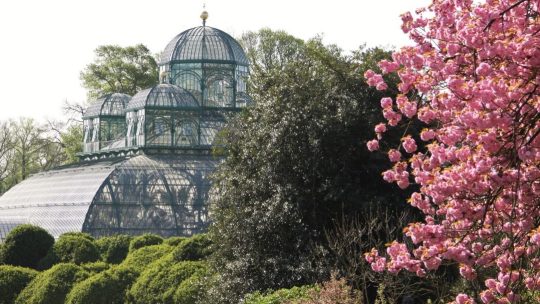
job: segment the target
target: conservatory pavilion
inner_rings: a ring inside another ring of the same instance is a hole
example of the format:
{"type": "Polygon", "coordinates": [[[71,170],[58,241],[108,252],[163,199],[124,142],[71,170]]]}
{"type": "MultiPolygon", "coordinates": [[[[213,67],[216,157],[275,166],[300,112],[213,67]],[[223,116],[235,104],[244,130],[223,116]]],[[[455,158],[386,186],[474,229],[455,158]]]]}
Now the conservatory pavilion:
{"type": "Polygon", "coordinates": [[[105,95],[90,105],[83,117],[84,130],[83,151],[80,155],[80,162],[33,175],[8,191],[0,199],[0,241],[13,228],[19,224],[28,223],[43,227],[56,237],[65,232],[82,231],[97,237],[106,235],[155,233],[163,236],[190,235],[204,231],[208,225],[209,176],[220,162],[220,158],[212,155],[212,148],[217,134],[231,116],[251,102],[246,92],[246,81],[249,71],[249,63],[241,46],[229,34],[206,25],[207,12],[202,12],[203,26],[191,28],[177,35],[164,49],[159,66],[160,83],[130,96],[118,93],[105,95]]]}

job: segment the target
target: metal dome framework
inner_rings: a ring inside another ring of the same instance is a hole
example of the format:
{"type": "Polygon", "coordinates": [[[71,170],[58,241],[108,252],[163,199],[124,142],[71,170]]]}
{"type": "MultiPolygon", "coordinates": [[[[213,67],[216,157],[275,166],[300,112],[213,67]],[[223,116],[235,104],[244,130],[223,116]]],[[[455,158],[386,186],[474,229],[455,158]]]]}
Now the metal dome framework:
{"type": "Polygon", "coordinates": [[[228,34],[218,29],[207,26],[200,26],[185,31],[176,36],[166,47],[161,57],[160,68],[161,81],[177,85],[191,92],[203,107],[222,109],[235,109],[244,107],[251,102],[246,93],[246,80],[249,73],[249,62],[240,44],[228,34]]]}
{"type": "Polygon", "coordinates": [[[140,155],[130,158],[119,158],[89,162],[83,165],[64,167],[35,175],[14,187],[0,198],[0,240],[4,239],[8,232],[18,224],[29,223],[43,227],[56,237],[69,231],[84,231],[96,237],[108,235],[123,234],[137,235],[144,233],[154,233],[164,236],[182,235],[187,236],[204,231],[208,224],[207,202],[210,185],[208,175],[218,166],[219,160],[205,156],[154,156],[140,155]]]}
{"type": "Polygon", "coordinates": [[[95,102],[89,106],[83,117],[83,131],[84,135],[83,144],[83,153],[90,153],[118,148],[123,146],[123,140],[126,131],[125,120],[125,109],[132,96],[119,93],[107,94],[101,97],[95,102]]]}

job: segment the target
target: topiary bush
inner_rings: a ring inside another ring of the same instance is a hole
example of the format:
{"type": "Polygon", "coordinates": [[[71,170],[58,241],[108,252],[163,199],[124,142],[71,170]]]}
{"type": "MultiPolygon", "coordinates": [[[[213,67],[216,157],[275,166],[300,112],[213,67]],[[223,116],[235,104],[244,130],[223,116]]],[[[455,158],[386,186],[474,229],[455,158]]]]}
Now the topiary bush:
{"type": "Polygon", "coordinates": [[[195,272],[192,276],[182,281],[176,290],[173,297],[173,303],[178,304],[183,304],[206,303],[205,298],[205,294],[208,287],[208,269],[204,268],[195,272]]]}
{"type": "Polygon", "coordinates": [[[66,297],[73,285],[85,279],[89,276],[89,273],[79,266],[69,263],[62,263],[52,267],[52,268],[37,275],[19,295],[14,303],[19,304],[63,304],[66,297]]]}
{"type": "Polygon", "coordinates": [[[153,245],[157,245],[163,243],[163,238],[157,235],[153,234],[143,234],[132,239],[129,246],[129,250],[130,252],[137,249],[147,246],[153,245]]]}
{"type": "Polygon", "coordinates": [[[62,235],[50,250],[46,257],[40,262],[39,267],[41,269],[47,269],[59,262],[80,264],[94,262],[100,259],[99,251],[93,241],[86,237],[78,235],[62,235]]]}
{"type": "Polygon", "coordinates": [[[27,224],[16,227],[8,233],[0,252],[0,260],[5,264],[34,268],[37,268],[38,263],[47,253],[54,244],[54,238],[45,230],[39,227],[27,224]]]}
{"type": "Polygon", "coordinates": [[[134,267],[137,271],[142,272],[148,265],[157,260],[170,253],[173,249],[173,247],[163,244],[158,245],[154,245],[141,248],[129,253],[126,259],[122,263],[121,265],[128,265],[134,267]]]}
{"type": "Polygon", "coordinates": [[[32,269],[17,266],[5,265],[0,265],[0,304],[12,304],[15,300],[18,295],[27,285],[38,273],[38,272],[32,269]]]}
{"type": "Polygon", "coordinates": [[[138,272],[132,267],[122,265],[120,266],[114,266],[108,270],[88,278],[74,286],[66,299],[66,304],[123,304],[125,301],[125,293],[137,278],[138,272]]]}
{"type": "Polygon", "coordinates": [[[106,263],[101,261],[99,261],[95,262],[82,264],[80,265],[82,268],[90,273],[95,274],[100,273],[110,268],[110,265],[106,263]]]}
{"type": "Polygon", "coordinates": [[[122,262],[126,257],[129,251],[129,248],[132,237],[125,235],[116,235],[118,236],[104,237],[99,239],[95,242],[100,252],[101,257],[104,262],[114,264],[118,264],[122,262]]]}
{"type": "Polygon", "coordinates": [[[164,240],[164,244],[166,244],[172,246],[176,246],[182,242],[183,241],[187,239],[186,237],[169,237],[164,240]]]}
{"type": "Polygon", "coordinates": [[[144,270],[128,292],[127,297],[128,302],[134,304],[157,303],[173,303],[173,298],[177,288],[182,282],[198,272],[206,269],[206,263],[199,261],[193,261],[175,262],[171,255],[168,255],[151,264],[148,268],[144,270]]]}
{"type": "Polygon", "coordinates": [[[176,261],[182,261],[186,260],[193,261],[205,259],[207,257],[211,254],[211,249],[210,247],[212,243],[206,234],[200,234],[187,239],[180,243],[173,251],[173,255],[176,261]]]}
{"type": "Polygon", "coordinates": [[[66,237],[80,237],[88,239],[90,241],[94,242],[95,240],[90,234],[82,232],[68,232],[59,236],[59,240],[66,237]]]}

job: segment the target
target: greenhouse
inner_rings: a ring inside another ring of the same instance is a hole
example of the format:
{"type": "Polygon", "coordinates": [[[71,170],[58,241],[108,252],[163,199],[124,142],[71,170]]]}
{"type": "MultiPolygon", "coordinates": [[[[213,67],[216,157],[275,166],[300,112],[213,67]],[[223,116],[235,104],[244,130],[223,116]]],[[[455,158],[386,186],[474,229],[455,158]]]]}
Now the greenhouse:
{"type": "Polygon", "coordinates": [[[251,103],[246,91],[246,82],[249,72],[248,60],[239,43],[226,33],[218,29],[206,26],[204,17],[203,25],[181,32],[166,46],[159,64],[160,74],[159,84],[141,91],[133,96],[117,93],[102,96],[90,105],[83,117],[83,149],[78,163],[35,174],[6,192],[0,199],[0,241],[15,226],[25,223],[40,225],[56,237],[65,232],[80,231],[96,236],[153,233],[165,236],[187,236],[205,231],[209,223],[208,214],[209,177],[221,161],[211,154],[217,135],[232,115],[251,103]]]}

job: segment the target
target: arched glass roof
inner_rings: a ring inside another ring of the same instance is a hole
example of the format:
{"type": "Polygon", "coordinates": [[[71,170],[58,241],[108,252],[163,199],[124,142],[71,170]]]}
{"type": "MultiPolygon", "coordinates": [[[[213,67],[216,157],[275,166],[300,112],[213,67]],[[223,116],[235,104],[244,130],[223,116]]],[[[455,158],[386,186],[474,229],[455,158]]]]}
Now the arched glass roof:
{"type": "Polygon", "coordinates": [[[135,95],[130,101],[125,110],[127,111],[145,108],[194,108],[199,107],[199,104],[193,95],[189,92],[175,85],[167,84],[160,84],[151,88],[143,90],[135,95]]]}
{"type": "Polygon", "coordinates": [[[208,224],[206,203],[210,184],[208,176],[216,167],[220,160],[207,156],[155,156],[140,155],[130,158],[118,158],[82,163],[37,174],[22,182],[5,193],[0,199],[0,239],[4,239],[7,233],[18,224],[29,223],[43,227],[56,237],[63,233],[71,231],[84,231],[96,236],[119,234],[127,234],[156,233],[164,236],[187,235],[204,231],[208,224]]]}
{"type": "Polygon", "coordinates": [[[89,106],[83,117],[84,118],[91,118],[101,116],[124,116],[124,110],[132,96],[120,93],[111,93],[103,96],[89,106]]]}
{"type": "Polygon", "coordinates": [[[211,62],[234,63],[246,66],[250,65],[242,48],[237,41],[228,34],[218,29],[207,26],[200,26],[185,31],[176,36],[166,47],[162,55],[160,64],[163,65],[172,62],[211,62]]]}

